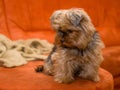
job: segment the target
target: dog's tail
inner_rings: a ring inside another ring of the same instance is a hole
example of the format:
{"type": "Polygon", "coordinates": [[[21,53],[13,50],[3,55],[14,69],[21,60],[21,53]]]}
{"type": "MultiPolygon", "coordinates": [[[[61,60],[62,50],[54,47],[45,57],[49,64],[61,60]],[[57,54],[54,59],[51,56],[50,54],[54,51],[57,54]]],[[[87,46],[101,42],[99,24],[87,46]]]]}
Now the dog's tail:
{"type": "Polygon", "coordinates": [[[44,66],[42,65],[38,65],[40,66],[36,66],[38,67],[34,70],[37,72],[43,72],[44,68],[44,66]]]}

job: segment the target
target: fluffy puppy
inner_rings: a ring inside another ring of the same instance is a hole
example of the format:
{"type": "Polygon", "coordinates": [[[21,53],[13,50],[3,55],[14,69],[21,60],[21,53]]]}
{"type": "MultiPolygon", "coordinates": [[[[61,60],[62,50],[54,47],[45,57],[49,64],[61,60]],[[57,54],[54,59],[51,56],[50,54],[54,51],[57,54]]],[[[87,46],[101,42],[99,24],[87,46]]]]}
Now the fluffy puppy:
{"type": "MultiPolygon", "coordinates": [[[[73,81],[75,76],[78,76],[84,79],[86,79],[91,80],[96,82],[100,80],[98,73],[98,70],[100,65],[103,60],[103,56],[102,55],[101,50],[104,46],[103,42],[101,41],[100,37],[91,21],[90,17],[87,14],[83,9],[75,8],[71,8],[73,9],[63,10],[59,10],[54,12],[51,17],[51,24],[53,28],[54,29],[56,30],[55,45],[52,52],[51,53],[45,63],[43,67],[43,71],[47,74],[52,75],[54,75],[55,81],[57,81],[59,83],[69,83],[73,81]]],[[[40,66],[35,70],[40,71],[41,71],[41,66],[40,66]]]]}

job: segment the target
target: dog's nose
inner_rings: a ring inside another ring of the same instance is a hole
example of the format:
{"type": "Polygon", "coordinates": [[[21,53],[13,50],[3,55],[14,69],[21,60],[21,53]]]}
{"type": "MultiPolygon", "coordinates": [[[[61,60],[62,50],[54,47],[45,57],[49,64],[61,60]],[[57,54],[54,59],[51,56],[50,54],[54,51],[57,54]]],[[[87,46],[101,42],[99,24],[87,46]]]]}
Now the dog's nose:
{"type": "Polygon", "coordinates": [[[64,36],[64,32],[61,31],[63,30],[58,30],[59,35],[63,37],[64,36]]]}
{"type": "Polygon", "coordinates": [[[64,42],[64,38],[63,39],[62,37],[61,42],[64,42]]]}

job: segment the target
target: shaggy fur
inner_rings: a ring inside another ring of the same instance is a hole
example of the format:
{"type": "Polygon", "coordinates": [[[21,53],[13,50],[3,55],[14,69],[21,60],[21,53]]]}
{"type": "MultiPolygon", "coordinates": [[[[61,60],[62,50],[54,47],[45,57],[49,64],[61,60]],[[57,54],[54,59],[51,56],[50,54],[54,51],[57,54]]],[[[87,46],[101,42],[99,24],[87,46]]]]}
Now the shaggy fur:
{"type": "Polygon", "coordinates": [[[74,80],[74,76],[76,75],[84,79],[86,79],[91,80],[96,82],[100,80],[98,73],[98,70],[100,65],[103,60],[103,57],[101,53],[101,50],[104,46],[103,42],[101,41],[100,37],[91,21],[90,17],[87,14],[83,9],[74,8],[72,9],[55,11],[51,17],[51,24],[53,28],[54,29],[56,30],[55,45],[52,52],[51,53],[48,58],[45,62],[43,70],[46,74],[53,75],[54,75],[55,81],[57,81],[59,83],[69,83],[73,81],[74,80]]]}

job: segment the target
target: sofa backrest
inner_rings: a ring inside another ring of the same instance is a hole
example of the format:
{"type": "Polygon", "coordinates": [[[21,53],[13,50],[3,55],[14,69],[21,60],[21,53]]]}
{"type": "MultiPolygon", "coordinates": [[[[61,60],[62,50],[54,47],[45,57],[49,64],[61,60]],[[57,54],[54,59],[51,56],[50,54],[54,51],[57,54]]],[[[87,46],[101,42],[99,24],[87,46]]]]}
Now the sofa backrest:
{"type": "Polygon", "coordinates": [[[52,30],[49,20],[50,15],[56,10],[61,9],[65,9],[77,7],[80,8],[84,8],[90,16],[95,26],[100,33],[101,36],[104,42],[107,46],[116,45],[120,45],[120,8],[120,0],[0,0],[0,33],[2,33],[14,40],[17,39],[24,39],[28,38],[37,37],[39,38],[39,34],[37,33],[43,34],[39,32],[45,32],[48,30],[52,30]]]}

